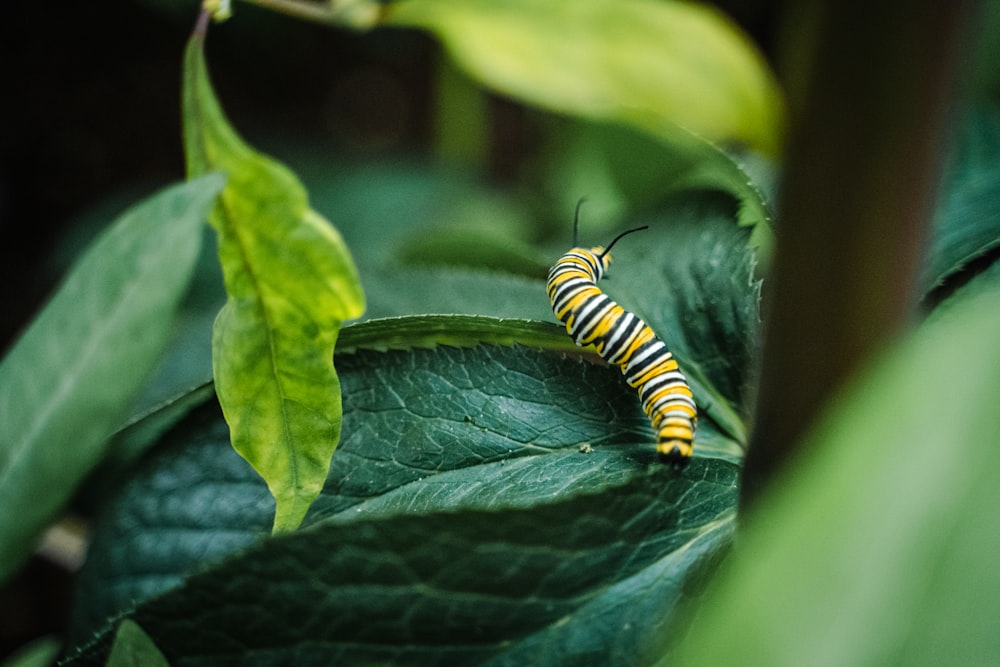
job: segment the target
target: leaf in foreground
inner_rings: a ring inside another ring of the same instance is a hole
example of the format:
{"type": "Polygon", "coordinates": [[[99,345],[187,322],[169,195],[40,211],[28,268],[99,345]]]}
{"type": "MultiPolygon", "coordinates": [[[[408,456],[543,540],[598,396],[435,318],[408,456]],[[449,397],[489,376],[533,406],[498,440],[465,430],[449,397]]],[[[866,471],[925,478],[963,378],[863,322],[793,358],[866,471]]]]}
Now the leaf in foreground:
{"type": "Polygon", "coordinates": [[[355,266],[338,232],[308,205],[307,195],[297,178],[284,166],[252,150],[228,124],[212,90],[203,56],[204,33],[197,33],[190,39],[185,56],[184,97],[184,135],[189,171],[194,175],[209,170],[223,170],[230,179],[210,220],[217,231],[228,300],[215,322],[213,333],[213,368],[216,390],[231,431],[232,445],[266,481],[276,500],[274,531],[295,529],[322,487],[339,435],[341,419],[340,387],[331,361],[341,321],[360,316],[365,306],[355,266]]]}
{"type": "Polygon", "coordinates": [[[215,175],[166,189],[127,211],[90,247],[0,365],[0,517],[0,581],[6,578],[26,558],[40,532],[53,520],[83,478],[102,458],[108,441],[128,403],[156,361],[169,335],[171,320],[187,286],[201,243],[200,227],[224,180],[215,175]]]}
{"type": "Polygon", "coordinates": [[[848,393],[812,437],[811,454],[768,496],[759,501],[737,552],[720,575],[678,657],[686,665],[865,664],[994,664],[1000,656],[996,619],[1000,617],[1000,574],[995,561],[1000,548],[1000,524],[996,472],[1000,464],[1000,411],[996,410],[1000,394],[1000,288],[971,290],[971,296],[932,320],[848,393]]]}

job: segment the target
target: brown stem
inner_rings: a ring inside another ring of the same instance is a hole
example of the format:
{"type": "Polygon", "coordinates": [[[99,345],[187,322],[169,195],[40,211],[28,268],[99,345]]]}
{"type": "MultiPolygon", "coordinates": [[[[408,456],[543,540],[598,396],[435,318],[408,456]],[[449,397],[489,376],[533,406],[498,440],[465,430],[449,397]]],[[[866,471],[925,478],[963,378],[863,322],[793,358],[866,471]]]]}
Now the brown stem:
{"type": "Polygon", "coordinates": [[[912,316],[916,296],[915,283],[939,175],[962,43],[970,1],[915,0],[901,3],[835,2],[811,2],[790,35],[799,46],[797,66],[788,76],[792,122],[779,214],[779,243],[766,303],[765,343],[755,427],[746,461],[741,496],[742,506],[751,504],[779,468],[787,462],[801,438],[833,395],[858,367],[904,328],[912,316]]]}

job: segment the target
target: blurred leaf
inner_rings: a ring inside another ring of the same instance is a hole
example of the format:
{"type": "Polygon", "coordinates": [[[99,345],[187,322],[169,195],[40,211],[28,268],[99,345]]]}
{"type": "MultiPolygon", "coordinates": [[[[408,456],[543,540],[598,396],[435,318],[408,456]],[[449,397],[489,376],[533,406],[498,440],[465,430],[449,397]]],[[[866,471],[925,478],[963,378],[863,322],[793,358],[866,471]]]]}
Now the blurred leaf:
{"type": "Polygon", "coordinates": [[[976,25],[974,30],[970,31],[971,43],[967,81],[967,85],[972,95],[981,100],[996,100],[1000,89],[1000,5],[993,3],[984,3],[976,8],[976,25]]]}
{"type": "Polygon", "coordinates": [[[971,262],[1000,246],[1000,208],[996,205],[1000,198],[1000,114],[993,108],[970,111],[958,129],[949,169],[936,215],[928,260],[924,269],[922,283],[926,291],[943,285],[951,279],[965,279],[971,262]]]}
{"type": "Polygon", "coordinates": [[[4,667],[50,667],[58,657],[61,647],[60,641],[53,637],[44,637],[35,640],[6,657],[0,665],[4,667]]]}
{"type": "Polygon", "coordinates": [[[435,155],[443,162],[474,168],[478,171],[485,171],[488,165],[491,127],[489,98],[486,92],[462,73],[448,60],[440,58],[436,65],[436,76],[433,84],[434,98],[433,123],[435,155]]]}
{"type": "Polygon", "coordinates": [[[169,667],[169,663],[150,638],[139,625],[129,619],[124,619],[118,627],[106,667],[169,667]]]}
{"type": "Polygon", "coordinates": [[[740,539],[740,548],[717,579],[677,657],[685,665],[864,664],[993,664],[1000,656],[995,620],[1000,616],[1000,571],[994,565],[1000,546],[1000,518],[995,470],[1000,466],[1000,412],[996,409],[1000,396],[1000,289],[975,290],[915,334],[849,390],[811,436],[810,457],[802,460],[756,506],[740,539]]]}
{"type": "Polygon", "coordinates": [[[215,323],[213,334],[213,370],[217,391],[231,431],[233,447],[262,475],[277,500],[274,531],[295,529],[320,490],[339,436],[341,413],[338,381],[331,360],[341,321],[360,316],[364,302],[355,267],[340,236],[327,221],[309,207],[306,193],[291,171],[247,146],[228,124],[212,90],[203,58],[203,35],[196,34],[189,43],[185,58],[184,97],[185,150],[191,174],[213,169],[224,170],[230,178],[211,220],[219,235],[219,255],[229,299],[215,323]]]}
{"type": "MultiPolygon", "coordinates": [[[[581,652],[600,665],[610,655],[631,663],[669,623],[675,606],[729,542],[738,466],[700,453],[682,474],[656,463],[649,423],[617,370],[532,348],[482,346],[337,355],[344,392],[344,438],[332,464],[326,487],[311,509],[304,530],[262,542],[272,504],[262,484],[225,445],[225,427],[214,404],[206,405],[170,434],[170,444],[127,485],[100,519],[81,583],[77,637],[86,638],[109,617],[145,599],[131,615],[171,659],[207,665],[236,655],[265,664],[307,660],[344,664],[373,662],[466,664],[491,658],[502,664],[558,662],[569,651],[581,652]],[[251,547],[220,561],[242,545],[251,547]]],[[[107,635],[76,664],[98,664],[107,646],[107,635]]],[[[705,421],[705,436],[722,437],[709,419],[705,421]]]]}
{"type": "Polygon", "coordinates": [[[164,190],[125,212],[109,229],[102,233],[78,262],[45,307],[0,365],[0,508],[0,581],[8,577],[30,552],[42,530],[54,519],[80,482],[105,454],[108,439],[136,390],[152,368],[169,335],[171,320],[188,284],[202,238],[199,228],[223,183],[221,176],[212,175],[164,190]]]}
{"type": "Polygon", "coordinates": [[[756,252],[759,261],[766,266],[773,252],[772,217],[769,202],[757,180],[747,173],[748,165],[754,167],[758,177],[766,173],[759,165],[764,161],[749,154],[739,157],[726,153],[713,144],[688,134],[679,134],[668,141],[624,125],[598,122],[563,122],[551,123],[542,177],[549,191],[570,211],[580,196],[586,195],[591,204],[586,209],[588,226],[607,231],[605,222],[618,223],[618,219],[632,211],[649,209],[674,194],[705,190],[723,193],[735,199],[738,224],[753,230],[747,242],[756,252]]]}
{"type": "Polygon", "coordinates": [[[506,233],[503,228],[477,223],[435,227],[423,231],[407,244],[401,254],[400,260],[409,265],[439,265],[462,266],[505,272],[539,278],[546,277],[548,269],[547,258],[534,246],[519,241],[506,233]]]}
{"type": "Polygon", "coordinates": [[[404,0],[386,7],[386,23],[425,28],[438,35],[458,64],[484,84],[507,95],[550,110],[595,119],[623,122],[661,136],[673,136],[678,125],[715,141],[739,141],[772,155],[779,148],[783,105],[776,82],[754,45],[719,11],[704,4],[647,0],[551,0],[541,3],[528,0],[468,0],[459,3],[446,0],[404,0]]]}
{"type": "Polygon", "coordinates": [[[934,308],[928,316],[927,321],[931,322],[944,317],[949,317],[952,310],[957,307],[961,307],[967,300],[975,298],[984,293],[988,293],[1000,288],[1000,261],[994,261],[985,268],[979,271],[966,282],[960,286],[946,299],[934,308]]]}

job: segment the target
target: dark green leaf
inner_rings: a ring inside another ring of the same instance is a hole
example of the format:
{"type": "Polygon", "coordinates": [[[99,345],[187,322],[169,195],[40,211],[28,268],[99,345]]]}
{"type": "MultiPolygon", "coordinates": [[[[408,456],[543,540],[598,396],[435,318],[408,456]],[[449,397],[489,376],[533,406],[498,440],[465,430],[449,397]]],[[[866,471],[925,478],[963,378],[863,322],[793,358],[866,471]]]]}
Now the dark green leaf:
{"type": "Polygon", "coordinates": [[[359,317],[365,305],[354,264],[338,232],[308,205],[307,195],[296,177],[280,164],[252,150],[229,125],[213,93],[203,57],[204,35],[196,33],[190,40],[185,57],[184,96],[185,149],[190,173],[219,169],[230,178],[211,220],[219,235],[219,257],[223,270],[228,299],[213,328],[213,372],[217,392],[230,427],[233,446],[264,478],[277,501],[274,531],[295,529],[320,490],[338,440],[341,418],[338,380],[331,360],[341,321],[359,317]]]}
{"type": "Polygon", "coordinates": [[[0,508],[0,581],[10,575],[32,549],[35,538],[58,513],[83,478],[104,457],[108,441],[138,387],[152,369],[166,341],[173,316],[187,286],[201,242],[200,226],[224,181],[215,175],[165,190],[124,213],[87,251],[43,310],[0,365],[0,508]]]}
{"type": "Polygon", "coordinates": [[[692,385],[701,411],[710,414],[735,442],[745,442],[743,415],[746,407],[750,370],[755,362],[759,323],[760,282],[754,275],[754,256],[746,247],[747,231],[732,224],[731,206],[718,197],[683,198],[651,214],[630,219],[629,227],[650,224],[650,229],[625,238],[614,248],[612,265],[601,288],[628,309],[642,316],[677,356],[692,385]]]}
{"type": "Polygon", "coordinates": [[[455,347],[469,347],[483,343],[498,345],[520,344],[560,351],[580,351],[566,334],[562,326],[558,324],[533,321],[457,315],[427,315],[422,316],[391,318],[365,321],[345,328],[338,342],[337,354],[347,354],[362,349],[384,351],[395,349],[429,348],[444,345],[455,347]]]}
{"type": "MultiPolygon", "coordinates": [[[[315,663],[375,661],[466,663],[491,658],[514,665],[541,643],[581,651],[601,664],[606,656],[634,658],[646,651],[679,600],[729,540],[737,469],[731,462],[699,455],[682,474],[656,462],[650,425],[617,370],[526,347],[481,347],[340,354],[337,359],[344,391],[344,433],[324,489],[298,533],[263,542],[189,579],[183,575],[263,538],[272,504],[262,484],[225,445],[225,428],[212,404],[194,414],[170,436],[176,443],[131,482],[101,521],[82,580],[79,637],[101,627],[105,618],[148,598],[133,615],[172,661],[186,655],[197,665],[244,653],[265,665],[290,660],[315,663]]],[[[709,418],[699,436],[725,440],[709,418]]],[[[84,665],[107,649],[100,643],[90,648],[84,665]]]]}
{"type": "Polygon", "coordinates": [[[971,262],[1000,246],[1000,207],[996,206],[1000,198],[1000,114],[991,109],[981,109],[969,113],[959,128],[941,200],[937,210],[928,260],[923,273],[923,289],[930,290],[939,287],[968,269],[971,262]]]}

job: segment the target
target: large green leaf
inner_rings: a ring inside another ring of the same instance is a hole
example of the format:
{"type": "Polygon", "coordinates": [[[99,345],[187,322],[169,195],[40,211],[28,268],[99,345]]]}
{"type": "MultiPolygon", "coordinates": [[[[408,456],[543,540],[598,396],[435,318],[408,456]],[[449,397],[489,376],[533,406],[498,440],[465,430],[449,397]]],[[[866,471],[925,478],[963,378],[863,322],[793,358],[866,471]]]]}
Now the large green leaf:
{"type": "Polygon", "coordinates": [[[169,335],[171,320],[188,284],[202,239],[199,229],[224,180],[214,175],[169,188],[127,211],[93,243],[0,365],[0,524],[0,581],[8,577],[30,552],[38,535],[56,516],[81,481],[103,457],[109,437],[121,419],[130,399],[153,367],[169,335]]]}
{"type": "Polygon", "coordinates": [[[404,0],[386,7],[386,23],[427,28],[440,38],[458,64],[483,84],[526,102],[552,110],[593,119],[623,122],[661,136],[676,136],[678,125],[715,141],[736,140],[773,154],[779,143],[782,103],[776,82],[756,48],[728,19],[706,4],[649,0],[550,0],[544,3],[527,0],[404,0]]]}
{"type": "Polygon", "coordinates": [[[1000,574],[994,563],[1000,548],[997,471],[1000,466],[1000,372],[1000,289],[991,270],[991,288],[972,288],[852,387],[811,436],[810,457],[800,461],[767,496],[759,500],[734,555],[713,586],[682,649],[681,662],[688,665],[895,664],[921,665],[997,663],[1000,645],[995,625],[1000,613],[1000,574]]]}
{"type": "MultiPolygon", "coordinates": [[[[303,531],[263,542],[272,503],[263,485],[225,445],[225,427],[214,404],[206,405],[172,433],[164,451],[131,481],[101,520],[81,582],[79,637],[101,628],[106,618],[146,600],[131,614],[173,662],[183,658],[195,665],[239,657],[270,665],[290,660],[354,664],[365,660],[457,664],[493,659],[499,664],[518,664],[541,649],[546,662],[560,662],[559,645],[604,664],[607,655],[635,659],[667,625],[673,608],[729,540],[738,467],[722,459],[698,456],[682,474],[656,461],[650,428],[631,390],[615,369],[532,348],[484,346],[340,354],[337,361],[344,391],[344,438],[333,460],[326,487],[309,512],[303,531]],[[250,548],[219,562],[241,546],[250,548]],[[184,578],[194,568],[204,574],[184,578]]],[[[91,664],[105,652],[107,637],[87,651],[81,664],[91,664]]],[[[725,438],[708,418],[702,428],[706,438],[725,438]]]]}
{"type": "Polygon", "coordinates": [[[193,175],[208,170],[224,170],[230,178],[211,220],[219,235],[219,252],[228,298],[213,327],[213,370],[217,392],[231,430],[233,446],[267,482],[277,502],[274,526],[276,531],[296,528],[321,487],[338,440],[341,417],[338,380],[331,360],[341,321],[359,316],[363,310],[363,298],[355,267],[339,234],[308,205],[307,195],[296,177],[282,165],[254,151],[240,139],[227,122],[211,88],[203,56],[204,33],[195,33],[186,50],[184,85],[184,138],[189,170],[193,175]]]}

